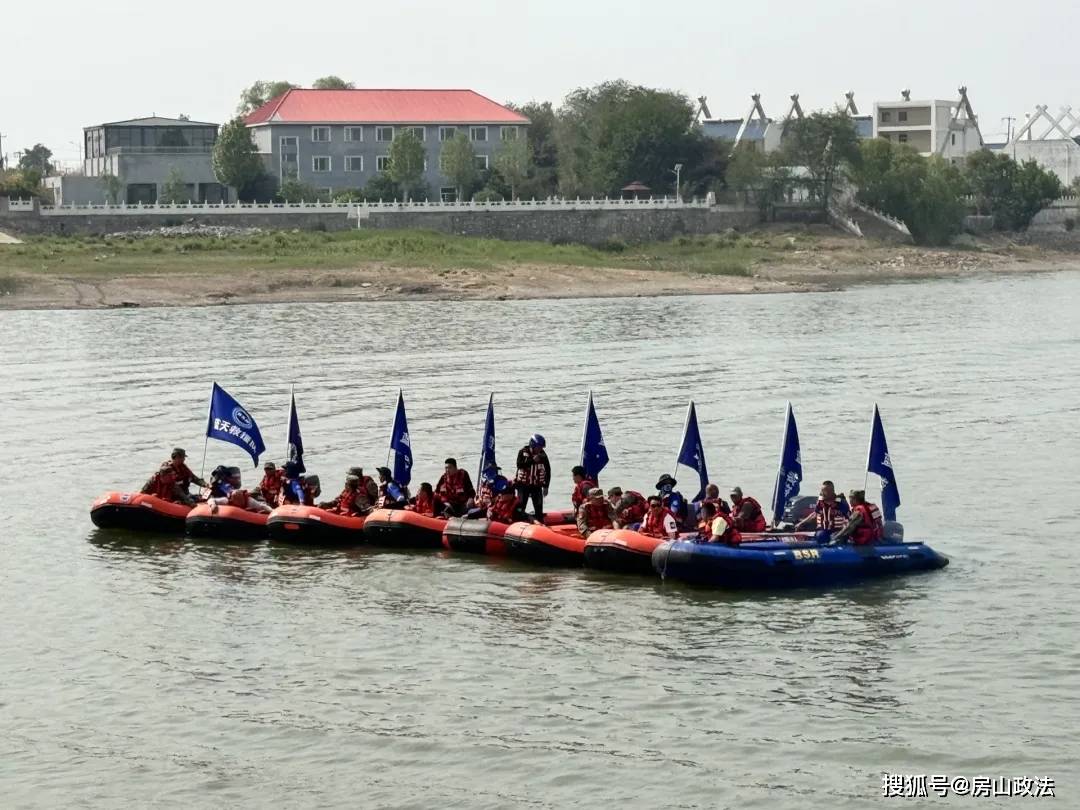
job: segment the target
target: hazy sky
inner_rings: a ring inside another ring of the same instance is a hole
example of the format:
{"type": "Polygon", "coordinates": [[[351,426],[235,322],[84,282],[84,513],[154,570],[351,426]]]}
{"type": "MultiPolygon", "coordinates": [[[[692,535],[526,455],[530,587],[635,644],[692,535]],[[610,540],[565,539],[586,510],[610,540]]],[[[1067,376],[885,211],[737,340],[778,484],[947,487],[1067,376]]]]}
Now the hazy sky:
{"type": "Polygon", "coordinates": [[[0,78],[0,133],[8,155],[40,140],[64,160],[77,160],[82,126],[155,114],[221,122],[232,116],[241,88],[262,77],[307,84],[320,75],[337,74],[363,87],[470,87],[497,100],[561,99],[570,88],[615,78],[707,96],[714,116],[739,117],[747,110],[749,93],[760,91],[767,114],[782,116],[792,92],[799,92],[805,109],[832,106],[852,89],[863,112],[877,99],[898,98],[900,88],[911,87],[914,97],[955,98],[957,86],[965,83],[987,139],[1003,139],[1003,115],[1022,116],[1036,104],[1080,106],[1080,7],[1075,0],[886,3],[867,0],[751,0],[747,2],[672,0],[546,0],[542,2],[415,0],[284,2],[154,2],[46,0],[42,15],[23,3],[4,9],[5,46],[0,78]]]}

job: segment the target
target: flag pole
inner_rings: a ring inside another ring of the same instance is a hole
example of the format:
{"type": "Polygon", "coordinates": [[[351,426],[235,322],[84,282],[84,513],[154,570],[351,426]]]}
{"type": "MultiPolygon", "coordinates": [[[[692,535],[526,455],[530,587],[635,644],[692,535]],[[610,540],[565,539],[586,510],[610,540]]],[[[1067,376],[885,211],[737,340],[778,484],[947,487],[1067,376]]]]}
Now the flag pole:
{"type": "Polygon", "coordinates": [[[483,445],[479,463],[479,467],[477,477],[478,486],[483,476],[484,464],[484,460],[486,456],[487,448],[487,417],[490,412],[493,416],[493,391],[489,393],[489,398],[488,407],[485,416],[483,432],[483,445]]]}
{"type": "Polygon", "coordinates": [[[871,429],[871,433],[868,445],[866,468],[864,476],[864,484],[863,491],[866,491],[868,485],[869,469],[871,460],[870,456],[872,449],[875,423],[879,416],[877,403],[874,404],[874,413],[872,417],[871,429]]]}
{"type": "Polygon", "coordinates": [[[694,406],[693,400],[691,399],[688,406],[686,417],[684,423],[684,429],[681,436],[675,464],[672,470],[671,476],[675,477],[679,463],[679,458],[688,430],[690,416],[694,406]]]}
{"type": "Polygon", "coordinates": [[[792,406],[790,401],[788,401],[786,410],[781,443],[781,456],[774,484],[774,491],[772,501],[774,519],[773,522],[774,528],[777,522],[775,516],[777,511],[779,511],[777,502],[780,495],[780,471],[783,465],[788,432],[792,411],[792,406]]]}
{"type": "Polygon", "coordinates": [[[589,391],[585,417],[583,424],[580,452],[580,463],[583,467],[585,463],[585,445],[587,434],[590,413],[592,409],[592,388],[589,391]]]}
{"type": "Polygon", "coordinates": [[[396,426],[396,420],[397,406],[401,403],[403,391],[399,387],[399,401],[395,405],[394,421],[392,427],[392,433],[390,442],[388,446],[388,449],[386,465],[389,469],[390,465],[391,455],[393,453],[394,433],[393,435],[394,426],[396,426]]]}
{"type": "Polygon", "coordinates": [[[287,414],[286,425],[286,441],[285,445],[286,449],[285,457],[287,462],[289,459],[289,444],[292,416],[294,404],[294,383],[290,383],[290,400],[287,414]]]}
{"type": "MultiPolygon", "coordinates": [[[[200,473],[199,478],[204,480],[205,465],[205,461],[207,453],[211,415],[213,402],[213,387],[210,401],[208,402],[206,426],[204,430],[204,449],[200,466],[200,473]]],[[[216,386],[216,382],[212,385],[216,386]]]]}

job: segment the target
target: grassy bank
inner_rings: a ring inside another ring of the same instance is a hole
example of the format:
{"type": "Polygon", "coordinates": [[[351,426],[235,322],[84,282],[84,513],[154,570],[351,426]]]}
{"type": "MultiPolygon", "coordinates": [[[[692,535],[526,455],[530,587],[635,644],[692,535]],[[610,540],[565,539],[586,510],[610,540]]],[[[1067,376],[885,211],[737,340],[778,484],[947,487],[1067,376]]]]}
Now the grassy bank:
{"type": "Polygon", "coordinates": [[[602,249],[535,242],[508,242],[419,231],[355,231],[339,232],[269,232],[229,236],[67,237],[28,237],[22,245],[5,247],[0,255],[0,270],[23,274],[54,274],[66,276],[109,277],[164,273],[213,274],[231,270],[339,270],[373,262],[392,267],[429,268],[434,271],[463,268],[486,269],[521,264],[572,267],[609,267],[715,275],[748,276],[753,264],[788,246],[791,240],[763,234],[732,234],[677,238],[669,242],[630,247],[620,242],[611,242],[602,249]]]}

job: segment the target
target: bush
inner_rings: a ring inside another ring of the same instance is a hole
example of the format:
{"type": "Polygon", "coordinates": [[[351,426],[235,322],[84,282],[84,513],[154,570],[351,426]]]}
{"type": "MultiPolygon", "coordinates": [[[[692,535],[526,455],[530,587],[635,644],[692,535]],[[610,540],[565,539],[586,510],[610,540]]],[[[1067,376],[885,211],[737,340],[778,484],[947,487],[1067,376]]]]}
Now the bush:
{"type": "Polygon", "coordinates": [[[277,192],[276,196],[279,201],[288,203],[315,202],[320,199],[320,195],[317,189],[313,186],[294,179],[289,179],[282,183],[277,192]]]}
{"type": "Polygon", "coordinates": [[[610,253],[622,253],[628,248],[627,243],[621,239],[612,237],[603,242],[599,247],[600,250],[610,253]]]}
{"type": "Polygon", "coordinates": [[[994,214],[996,228],[1000,230],[1021,230],[1027,227],[1035,215],[1050,202],[1059,197],[1064,189],[1054,173],[1044,170],[1034,160],[1019,164],[1007,155],[983,150],[968,157],[965,168],[965,179],[971,192],[975,196],[978,212],[994,214]]]}
{"type": "Polygon", "coordinates": [[[500,202],[504,200],[504,196],[497,191],[489,187],[486,187],[473,195],[472,200],[475,202],[500,202]]]}

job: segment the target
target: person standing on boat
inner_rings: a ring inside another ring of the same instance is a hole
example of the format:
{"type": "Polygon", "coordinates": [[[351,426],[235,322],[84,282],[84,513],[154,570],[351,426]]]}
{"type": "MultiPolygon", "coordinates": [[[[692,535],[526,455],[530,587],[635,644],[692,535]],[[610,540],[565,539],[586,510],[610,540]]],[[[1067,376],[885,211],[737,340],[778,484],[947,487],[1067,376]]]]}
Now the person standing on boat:
{"type": "Polygon", "coordinates": [[[648,504],[649,508],[638,531],[641,534],[652,537],[674,539],[678,534],[678,527],[676,519],[672,513],[664,504],[662,498],[658,495],[649,497],[648,504]]]}
{"type": "Polygon", "coordinates": [[[813,511],[795,525],[794,530],[798,531],[812,526],[816,527],[817,539],[826,542],[831,538],[832,533],[843,528],[850,514],[850,508],[848,504],[842,497],[838,498],[835,489],[834,483],[829,479],[822,483],[818,500],[813,511]]]}
{"type": "Polygon", "coordinates": [[[377,503],[378,508],[387,509],[401,509],[407,505],[409,496],[407,488],[399,484],[393,479],[391,469],[381,466],[378,470],[380,480],[379,487],[379,497],[377,503]]]}
{"type": "Polygon", "coordinates": [[[344,488],[340,495],[333,500],[319,504],[320,508],[343,515],[357,517],[367,515],[371,510],[371,506],[360,489],[361,479],[353,474],[346,474],[344,488]]]}
{"type": "Polygon", "coordinates": [[[751,496],[744,496],[740,487],[736,486],[732,489],[730,494],[732,505],[732,516],[735,528],[741,532],[756,533],[762,533],[766,531],[767,523],[759,502],[751,496]]]}
{"type": "Polygon", "coordinates": [[[259,485],[256,490],[261,500],[267,503],[277,503],[284,479],[284,475],[283,471],[277,468],[274,462],[269,461],[264,464],[264,475],[259,485]]]}
{"type": "Polygon", "coordinates": [[[851,506],[851,513],[844,527],[832,537],[832,543],[839,544],[849,541],[854,545],[869,545],[880,541],[883,536],[883,516],[877,505],[867,502],[864,490],[852,490],[849,495],[849,502],[851,506]]]}
{"type": "Polygon", "coordinates": [[[574,483],[574,489],[571,496],[574,509],[577,510],[588,500],[590,490],[597,487],[597,483],[594,479],[589,477],[584,467],[579,465],[572,468],[572,479],[574,483]]]}
{"type": "Polygon", "coordinates": [[[464,514],[470,501],[477,494],[468,473],[463,469],[458,468],[455,458],[446,458],[444,464],[444,473],[439,479],[435,488],[435,493],[441,501],[444,510],[449,512],[450,516],[460,516],[464,514]]]}
{"type": "Polygon", "coordinates": [[[641,522],[648,510],[648,501],[641,493],[631,490],[624,492],[621,487],[616,486],[608,489],[608,500],[614,508],[621,526],[628,527],[641,522]]]}
{"type": "Polygon", "coordinates": [[[576,514],[576,524],[580,535],[586,538],[593,532],[603,529],[620,528],[614,508],[604,497],[603,490],[598,487],[593,487],[588,491],[587,498],[578,508],[576,514]]]}
{"type": "Polygon", "coordinates": [[[542,435],[537,433],[532,435],[527,445],[517,453],[515,483],[521,507],[524,510],[531,499],[536,519],[542,522],[544,517],[543,500],[548,495],[551,478],[551,466],[545,450],[546,441],[542,435]]]}

